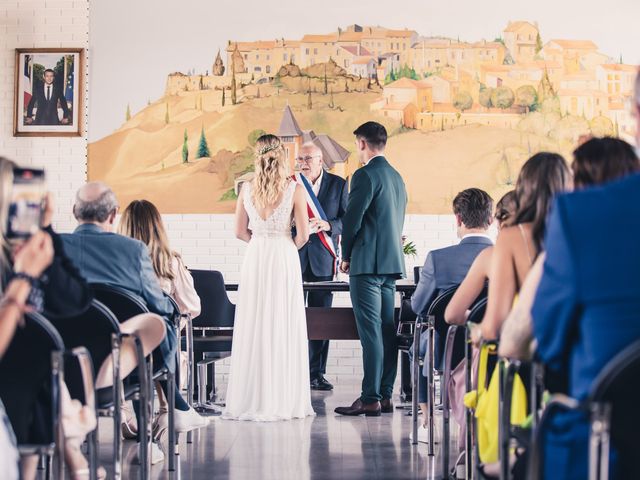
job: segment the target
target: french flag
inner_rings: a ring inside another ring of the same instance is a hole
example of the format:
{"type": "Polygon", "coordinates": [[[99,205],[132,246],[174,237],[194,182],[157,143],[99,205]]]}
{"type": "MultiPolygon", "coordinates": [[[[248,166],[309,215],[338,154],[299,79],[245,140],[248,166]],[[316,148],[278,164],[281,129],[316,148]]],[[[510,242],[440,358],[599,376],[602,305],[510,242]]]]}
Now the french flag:
{"type": "Polygon", "coordinates": [[[32,56],[27,54],[24,59],[23,80],[24,90],[23,88],[24,100],[25,109],[31,99],[32,95],[32,81],[31,77],[32,71],[32,56]]]}
{"type": "MultiPolygon", "coordinates": [[[[314,193],[311,185],[304,175],[297,171],[294,176],[296,182],[304,187],[307,204],[308,215],[310,219],[316,218],[327,221],[327,216],[314,193]]],[[[336,263],[338,256],[333,241],[325,231],[318,231],[317,234],[324,247],[330,252],[334,259],[334,274],[336,270],[336,263]]]]}

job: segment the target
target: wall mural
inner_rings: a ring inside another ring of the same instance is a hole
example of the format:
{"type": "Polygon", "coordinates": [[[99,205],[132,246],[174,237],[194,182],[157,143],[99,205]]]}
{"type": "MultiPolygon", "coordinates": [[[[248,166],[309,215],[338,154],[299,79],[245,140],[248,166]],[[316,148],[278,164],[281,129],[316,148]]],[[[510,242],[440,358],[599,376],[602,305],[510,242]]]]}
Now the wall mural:
{"type": "Polygon", "coordinates": [[[461,40],[412,30],[353,24],[330,32],[312,31],[298,38],[290,38],[285,30],[274,40],[239,41],[230,37],[225,46],[202,48],[202,55],[211,57],[210,67],[204,71],[166,72],[165,92],[134,113],[128,105],[119,105],[124,122],[114,131],[89,143],[89,179],[103,179],[113,186],[123,205],[136,198],[148,198],[165,213],[229,213],[234,210],[238,184],[251,177],[253,168],[252,145],[262,132],[277,133],[282,139],[291,162],[302,142],[312,141],[322,148],[326,168],[346,178],[357,168],[352,131],[362,122],[373,119],[385,125],[390,135],[386,153],[408,183],[410,213],[450,213],[450,202],[457,191],[470,186],[482,187],[496,198],[513,187],[520,167],[531,154],[541,150],[557,151],[569,158],[576,141],[583,135],[616,135],[631,137],[633,122],[627,107],[637,69],[612,52],[601,52],[597,44],[590,39],[544,38],[536,21],[506,21],[502,30],[489,40],[480,38],[461,40]]]}

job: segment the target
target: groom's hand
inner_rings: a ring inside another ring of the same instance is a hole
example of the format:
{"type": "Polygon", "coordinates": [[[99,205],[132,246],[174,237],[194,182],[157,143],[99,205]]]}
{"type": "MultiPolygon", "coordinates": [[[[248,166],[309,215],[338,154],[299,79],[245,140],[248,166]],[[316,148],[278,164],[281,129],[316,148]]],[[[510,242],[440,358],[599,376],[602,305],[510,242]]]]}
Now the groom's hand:
{"type": "Polygon", "coordinates": [[[350,262],[344,261],[342,261],[340,267],[340,271],[343,273],[348,274],[350,269],[350,262]]]}

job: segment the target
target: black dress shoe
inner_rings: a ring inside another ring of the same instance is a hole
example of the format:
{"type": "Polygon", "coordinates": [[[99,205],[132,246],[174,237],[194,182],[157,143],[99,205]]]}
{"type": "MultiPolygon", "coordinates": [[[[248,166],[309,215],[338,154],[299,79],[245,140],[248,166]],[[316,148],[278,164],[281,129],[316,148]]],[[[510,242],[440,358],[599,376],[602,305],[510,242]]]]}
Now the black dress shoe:
{"type": "Polygon", "coordinates": [[[393,403],[391,399],[387,399],[383,398],[380,403],[381,405],[381,412],[384,413],[393,413],[394,409],[393,403]]]}
{"type": "Polygon", "coordinates": [[[381,411],[380,402],[377,401],[372,403],[364,404],[359,398],[349,407],[337,407],[334,412],[341,415],[352,416],[358,416],[363,414],[366,416],[381,416],[381,411]]]}
{"type": "Polygon", "coordinates": [[[312,390],[325,391],[329,391],[333,389],[333,386],[328,382],[321,377],[317,377],[312,379],[310,383],[310,387],[312,390]]]}
{"type": "Polygon", "coordinates": [[[327,390],[333,390],[333,386],[322,374],[318,376],[318,378],[319,382],[326,387],[327,390]]]}

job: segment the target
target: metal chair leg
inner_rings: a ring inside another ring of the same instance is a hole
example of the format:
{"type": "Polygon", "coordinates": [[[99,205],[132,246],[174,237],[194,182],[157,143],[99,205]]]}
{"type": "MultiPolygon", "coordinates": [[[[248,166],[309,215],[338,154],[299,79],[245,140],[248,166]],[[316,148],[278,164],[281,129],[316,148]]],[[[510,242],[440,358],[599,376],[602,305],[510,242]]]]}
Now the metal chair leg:
{"type": "Polygon", "coordinates": [[[435,369],[435,359],[434,342],[435,338],[434,319],[429,317],[428,332],[428,351],[426,357],[428,361],[427,374],[428,372],[428,453],[429,457],[434,455],[434,414],[435,392],[435,381],[434,377],[435,369]]]}
{"type": "Polygon", "coordinates": [[[120,480],[122,477],[122,440],[120,431],[121,427],[121,415],[122,383],[120,379],[120,352],[121,338],[116,334],[112,334],[112,365],[113,375],[112,379],[113,385],[113,439],[113,476],[115,480],[120,480]]]}
{"type": "Polygon", "coordinates": [[[168,416],[168,450],[169,460],[168,471],[175,471],[176,453],[176,442],[175,419],[175,402],[176,380],[173,374],[169,373],[167,376],[167,383],[168,387],[167,392],[168,407],[169,411],[168,416]]]}
{"type": "MultiPolygon", "coordinates": [[[[188,360],[187,377],[187,394],[189,406],[193,407],[193,399],[194,389],[193,380],[193,364],[194,360],[193,343],[193,330],[191,316],[187,316],[186,336],[187,356],[188,360]]],[[[187,443],[191,444],[193,440],[192,430],[187,433],[187,443]]]]}
{"type": "Polygon", "coordinates": [[[419,377],[420,373],[419,362],[420,333],[422,328],[421,317],[419,316],[416,320],[413,343],[412,380],[412,443],[413,445],[417,445],[418,441],[418,407],[419,385],[419,377]]]}
{"type": "Polygon", "coordinates": [[[221,414],[223,409],[219,406],[207,401],[206,394],[206,388],[207,384],[206,380],[207,372],[207,365],[212,363],[216,360],[210,358],[210,359],[205,358],[197,363],[198,371],[198,402],[193,407],[197,412],[201,413],[217,415],[221,414]]]}
{"type": "MultiPolygon", "coordinates": [[[[473,467],[473,413],[471,409],[466,409],[465,416],[465,425],[466,429],[465,442],[465,477],[467,480],[471,480],[475,477],[473,467]]],[[[469,328],[465,328],[465,357],[466,361],[465,370],[465,390],[469,393],[472,389],[472,360],[473,354],[469,328]]]]}

